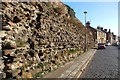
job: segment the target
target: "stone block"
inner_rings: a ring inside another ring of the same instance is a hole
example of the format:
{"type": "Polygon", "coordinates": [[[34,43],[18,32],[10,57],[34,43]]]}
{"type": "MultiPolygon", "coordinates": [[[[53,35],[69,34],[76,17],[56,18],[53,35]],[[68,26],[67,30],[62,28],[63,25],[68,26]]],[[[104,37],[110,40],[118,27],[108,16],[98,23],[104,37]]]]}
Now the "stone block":
{"type": "Polygon", "coordinates": [[[3,25],[2,30],[10,31],[11,30],[10,27],[6,26],[4,26],[3,25]]]}
{"type": "Polygon", "coordinates": [[[12,50],[3,50],[3,55],[10,55],[14,53],[14,51],[12,50]]]}

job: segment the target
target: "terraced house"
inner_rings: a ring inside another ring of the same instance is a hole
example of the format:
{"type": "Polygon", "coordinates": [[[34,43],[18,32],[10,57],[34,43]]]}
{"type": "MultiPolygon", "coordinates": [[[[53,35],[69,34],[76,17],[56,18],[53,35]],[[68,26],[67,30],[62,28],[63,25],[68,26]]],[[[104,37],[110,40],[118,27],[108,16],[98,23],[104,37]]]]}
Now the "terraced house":
{"type": "Polygon", "coordinates": [[[94,39],[95,44],[102,43],[108,43],[109,41],[110,44],[114,44],[116,41],[116,35],[112,32],[111,32],[110,28],[107,32],[107,29],[103,29],[103,27],[98,26],[97,29],[94,28],[90,26],[90,22],[88,21],[86,24],[87,29],[88,29],[92,32],[94,39]]]}
{"type": "Polygon", "coordinates": [[[99,27],[98,25],[97,30],[97,43],[106,43],[106,33],[103,29],[103,27],[99,27]]]}
{"type": "Polygon", "coordinates": [[[88,21],[86,24],[86,26],[92,33],[94,37],[94,40],[95,44],[102,43],[106,43],[106,33],[103,29],[103,27],[98,26],[97,29],[94,28],[90,26],[90,22],[88,21]]]}
{"type": "Polygon", "coordinates": [[[115,36],[113,32],[111,32],[110,28],[107,34],[107,42],[111,43],[112,44],[116,42],[116,34],[115,36]]]}

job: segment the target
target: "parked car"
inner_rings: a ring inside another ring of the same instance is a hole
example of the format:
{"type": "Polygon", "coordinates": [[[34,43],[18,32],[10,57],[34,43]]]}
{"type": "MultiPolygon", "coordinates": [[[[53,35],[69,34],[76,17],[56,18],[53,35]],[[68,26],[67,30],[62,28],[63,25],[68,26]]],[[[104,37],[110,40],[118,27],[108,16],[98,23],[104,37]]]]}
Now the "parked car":
{"type": "Polygon", "coordinates": [[[116,42],[111,45],[115,46],[119,46],[119,44],[120,43],[116,42]]]}
{"type": "Polygon", "coordinates": [[[108,43],[105,44],[105,46],[110,46],[111,45],[109,41],[108,43]]]}
{"type": "Polygon", "coordinates": [[[120,49],[120,43],[118,46],[118,49],[120,49]]]}
{"type": "Polygon", "coordinates": [[[104,43],[98,43],[98,49],[106,49],[106,47],[104,43]]]}

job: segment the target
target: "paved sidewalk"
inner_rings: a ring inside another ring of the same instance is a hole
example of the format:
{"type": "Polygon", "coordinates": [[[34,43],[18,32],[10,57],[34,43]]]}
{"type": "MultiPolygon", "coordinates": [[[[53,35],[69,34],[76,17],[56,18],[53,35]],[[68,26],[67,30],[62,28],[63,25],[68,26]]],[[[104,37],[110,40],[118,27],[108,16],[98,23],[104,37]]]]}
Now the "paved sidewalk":
{"type": "Polygon", "coordinates": [[[90,50],[81,55],[72,61],[69,62],[65,64],[65,65],[60,67],[56,70],[47,74],[44,76],[42,77],[45,78],[79,78],[81,74],[87,65],[94,55],[96,51],[96,49],[90,49],[90,50]]]}

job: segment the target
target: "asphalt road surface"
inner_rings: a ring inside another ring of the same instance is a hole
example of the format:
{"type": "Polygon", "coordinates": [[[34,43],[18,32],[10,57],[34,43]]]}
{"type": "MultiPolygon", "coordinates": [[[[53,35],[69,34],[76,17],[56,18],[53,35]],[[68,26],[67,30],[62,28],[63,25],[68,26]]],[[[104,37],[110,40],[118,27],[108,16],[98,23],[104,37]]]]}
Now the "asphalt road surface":
{"type": "Polygon", "coordinates": [[[93,58],[86,68],[83,72],[81,76],[79,77],[82,78],[118,78],[118,68],[119,66],[120,67],[119,65],[118,67],[118,61],[119,63],[120,61],[118,59],[119,54],[120,56],[118,48],[114,46],[107,46],[107,48],[105,49],[97,50],[93,58]]]}
{"type": "Polygon", "coordinates": [[[2,55],[2,44],[0,42],[0,58],[2,55]]]}

